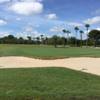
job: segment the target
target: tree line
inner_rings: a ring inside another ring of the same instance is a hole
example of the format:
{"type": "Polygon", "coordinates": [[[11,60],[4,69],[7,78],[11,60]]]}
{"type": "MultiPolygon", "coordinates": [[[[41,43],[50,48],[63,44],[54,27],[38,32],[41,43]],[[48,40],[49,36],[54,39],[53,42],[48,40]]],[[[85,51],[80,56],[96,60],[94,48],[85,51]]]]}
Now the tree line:
{"type": "Polygon", "coordinates": [[[63,45],[64,47],[69,46],[73,46],[78,47],[87,46],[85,47],[90,46],[92,46],[97,47],[95,46],[100,46],[100,31],[95,29],[90,31],[91,32],[88,32],[90,25],[88,24],[85,25],[87,33],[87,38],[85,39],[83,39],[84,34],[86,34],[84,31],[79,29],[80,28],[76,26],[74,29],[76,34],[75,35],[77,36],[73,37],[70,37],[71,31],[67,30],[68,29],[63,29],[62,32],[67,35],[67,37],[65,36],[61,36],[63,37],[55,35],[51,37],[46,37],[45,35],[41,35],[37,37],[33,38],[31,36],[27,36],[27,39],[26,39],[22,37],[20,37],[18,38],[13,35],[10,35],[0,38],[0,44],[31,44],[42,45],[40,44],[47,45],[54,45],[56,47],[60,46],[58,45],[63,45]],[[80,34],[80,39],[76,38],[78,37],[78,34],[80,34]]]}

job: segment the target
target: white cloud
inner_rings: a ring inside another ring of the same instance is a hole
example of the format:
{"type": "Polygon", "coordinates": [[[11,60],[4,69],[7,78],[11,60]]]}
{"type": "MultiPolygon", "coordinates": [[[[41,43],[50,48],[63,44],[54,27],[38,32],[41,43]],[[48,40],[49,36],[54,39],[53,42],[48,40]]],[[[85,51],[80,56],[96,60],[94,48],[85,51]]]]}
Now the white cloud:
{"type": "Polygon", "coordinates": [[[40,36],[42,33],[41,33],[36,30],[31,31],[33,32],[27,33],[26,31],[17,33],[16,36],[16,37],[20,38],[18,37],[24,37],[22,38],[27,39],[27,36],[31,36],[32,38],[40,36]]]}
{"type": "MultiPolygon", "coordinates": [[[[20,0],[21,3],[22,2],[42,2],[44,0],[20,0]]],[[[0,0],[0,3],[9,2],[18,2],[19,0],[0,0]]]]}
{"type": "Polygon", "coordinates": [[[29,26],[25,28],[25,31],[31,33],[33,31],[33,27],[31,26],[29,26]]]}
{"type": "Polygon", "coordinates": [[[92,14],[100,14],[100,9],[98,9],[92,14]]]}
{"type": "Polygon", "coordinates": [[[44,0],[21,0],[19,1],[30,2],[42,2],[44,0]]]}
{"type": "Polygon", "coordinates": [[[56,14],[55,13],[51,13],[51,14],[46,15],[46,18],[52,20],[54,20],[58,18],[56,14]]]}
{"type": "Polygon", "coordinates": [[[17,21],[21,21],[21,18],[19,17],[16,18],[17,21]]]}
{"type": "Polygon", "coordinates": [[[73,27],[77,26],[80,27],[78,26],[83,26],[83,24],[75,22],[67,22],[67,25],[71,26],[75,26],[73,27]]]}
{"type": "Polygon", "coordinates": [[[22,29],[24,31],[22,32],[16,33],[16,35],[19,39],[19,37],[23,37],[23,38],[27,39],[27,36],[31,36],[32,38],[40,36],[42,33],[39,32],[35,29],[34,28],[32,25],[29,25],[27,26],[22,29]]]}
{"type": "Polygon", "coordinates": [[[27,35],[28,37],[27,33],[23,32],[18,32],[20,33],[16,33],[16,37],[18,38],[23,37],[21,38],[27,39],[27,35]]]}
{"type": "MultiPolygon", "coordinates": [[[[51,34],[51,36],[56,34],[58,36],[62,37],[66,34],[63,34],[63,29],[66,29],[64,27],[60,26],[56,26],[52,28],[49,30],[51,33],[53,32],[53,34],[51,34]]],[[[70,34],[70,36],[71,36],[71,35],[70,34]]]]}
{"type": "Polygon", "coordinates": [[[8,24],[7,23],[5,20],[1,19],[0,20],[0,26],[8,24]]]}
{"type": "Polygon", "coordinates": [[[8,32],[1,32],[0,30],[0,37],[4,37],[10,35],[10,33],[8,32]]]}
{"type": "Polygon", "coordinates": [[[8,9],[18,14],[25,15],[38,14],[42,13],[43,9],[43,4],[39,2],[34,2],[36,1],[30,2],[25,1],[21,2],[16,2],[11,5],[8,9]]]}
{"type": "Polygon", "coordinates": [[[35,30],[32,32],[32,36],[36,37],[41,35],[42,34],[44,33],[41,33],[36,30],[35,30]]]}
{"type": "Polygon", "coordinates": [[[0,3],[9,2],[11,0],[0,0],[0,3]]]}
{"type": "Polygon", "coordinates": [[[56,26],[52,28],[51,27],[50,32],[63,32],[61,31],[65,28],[58,26],[56,26]]]}
{"type": "Polygon", "coordinates": [[[37,0],[38,2],[42,2],[44,0],[37,0]]]}
{"type": "Polygon", "coordinates": [[[100,31],[100,28],[96,28],[96,29],[100,31]]]}
{"type": "Polygon", "coordinates": [[[95,16],[97,17],[90,18],[84,21],[84,23],[92,24],[96,24],[100,23],[100,16],[95,16]]]}

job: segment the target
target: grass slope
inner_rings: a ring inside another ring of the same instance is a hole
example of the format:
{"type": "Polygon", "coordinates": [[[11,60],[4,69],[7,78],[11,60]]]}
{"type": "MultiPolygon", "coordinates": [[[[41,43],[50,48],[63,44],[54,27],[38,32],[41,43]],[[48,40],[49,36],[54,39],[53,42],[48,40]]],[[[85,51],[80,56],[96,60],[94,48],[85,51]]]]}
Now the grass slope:
{"type": "Polygon", "coordinates": [[[53,58],[57,58],[72,57],[78,57],[82,56],[83,58],[83,56],[96,57],[100,57],[100,49],[90,48],[55,48],[51,46],[42,46],[26,45],[0,45],[0,56],[26,56],[31,57],[46,58],[50,58],[48,59],[53,58]]]}
{"type": "Polygon", "coordinates": [[[0,70],[0,100],[100,100],[100,77],[84,73],[71,70],[63,68],[54,68],[50,67],[52,68],[42,68],[24,69],[4,69],[0,70]]]}

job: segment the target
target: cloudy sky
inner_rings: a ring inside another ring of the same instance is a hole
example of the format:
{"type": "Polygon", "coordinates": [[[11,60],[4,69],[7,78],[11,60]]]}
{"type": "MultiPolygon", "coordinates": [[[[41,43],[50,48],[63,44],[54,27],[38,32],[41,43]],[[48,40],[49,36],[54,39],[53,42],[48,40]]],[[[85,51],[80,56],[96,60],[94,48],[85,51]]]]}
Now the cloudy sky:
{"type": "Polygon", "coordinates": [[[75,26],[79,26],[81,30],[84,30],[84,24],[87,23],[91,25],[91,29],[97,28],[95,29],[100,29],[100,0],[0,0],[0,37],[5,36],[9,34],[12,34],[18,37],[22,36],[25,37],[28,35],[35,36],[39,36],[37,35],[43,34],[47,36],[51,36],[55,34],[62,35],[61,29],[65,28],[72,31],[72,35],[74,35],[74,31],[73,30],[75,26]]]}

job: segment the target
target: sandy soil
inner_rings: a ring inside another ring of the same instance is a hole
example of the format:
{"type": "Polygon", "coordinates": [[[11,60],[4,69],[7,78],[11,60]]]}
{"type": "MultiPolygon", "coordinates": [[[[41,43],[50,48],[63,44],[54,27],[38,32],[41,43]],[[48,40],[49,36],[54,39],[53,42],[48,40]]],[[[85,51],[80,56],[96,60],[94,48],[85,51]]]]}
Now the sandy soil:
{"type": "Polygon", "coordinates": [[[0,68],[24,68],[39,67],[64,67],[72,69],[81,71],[90,73],[98,75],[100,75],[100,58],[91,58],[87,57],[73,58],[60,59],[54,60],[44,60],[36,59],[25,57],[15,57],[11,56],[13,57],[0,57],[0,68]]]}

